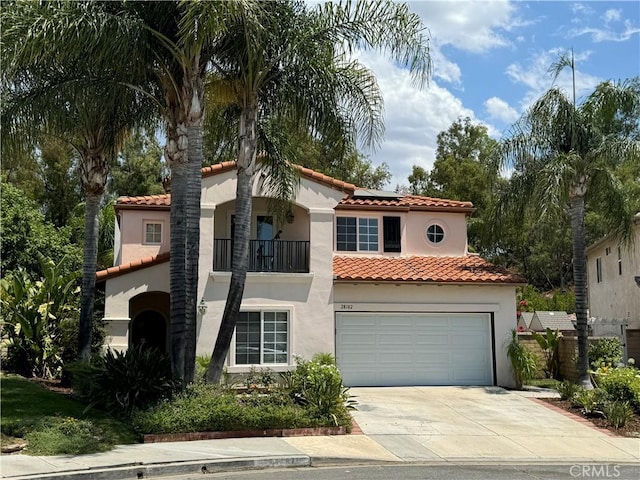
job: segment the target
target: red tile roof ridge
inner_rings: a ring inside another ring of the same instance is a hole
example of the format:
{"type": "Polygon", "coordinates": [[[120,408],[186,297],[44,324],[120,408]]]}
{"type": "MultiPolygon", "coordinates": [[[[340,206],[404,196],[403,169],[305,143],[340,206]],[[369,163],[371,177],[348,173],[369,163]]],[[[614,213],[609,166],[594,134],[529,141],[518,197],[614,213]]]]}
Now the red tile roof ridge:
{"type": "Polygon", "coordinates": [[[128,263],[115,266],[102,270],[96,272],[96,282],[102,282],[115,277],[137,270],[166,262],[170,259],[170,252],[164,252],[153,256],[146,257],[132,261],[128,263]]]}

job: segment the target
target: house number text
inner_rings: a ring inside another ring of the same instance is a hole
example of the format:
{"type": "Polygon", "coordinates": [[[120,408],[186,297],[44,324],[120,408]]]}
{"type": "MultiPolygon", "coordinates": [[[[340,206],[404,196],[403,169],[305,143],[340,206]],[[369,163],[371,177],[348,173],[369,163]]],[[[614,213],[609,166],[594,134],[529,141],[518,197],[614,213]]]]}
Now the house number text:
{"type": "Polygon", "coordinates": [[[353,305],[351,304],[340,304],[340,310],[351,310],[353,309],[353,305]]]}

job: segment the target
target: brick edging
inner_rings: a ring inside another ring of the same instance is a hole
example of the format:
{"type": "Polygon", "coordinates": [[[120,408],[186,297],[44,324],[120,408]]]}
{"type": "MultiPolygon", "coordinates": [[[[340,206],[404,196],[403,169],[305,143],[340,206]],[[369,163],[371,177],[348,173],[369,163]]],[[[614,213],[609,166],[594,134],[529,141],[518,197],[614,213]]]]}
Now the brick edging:
{"type": "Polygon", "coordinates": [[[576,421],[586,426],[605,434],[610,437],[619,437],[607,429],[599,427],[591,422],[587,419],[581,416],[568,411],[551,403],[545,401],[538,398],[533,397],[529,397],[529,399],[552,410],[576,421]]]}
{"type": "Polygon", "coordinates": [[[223,431],[201,432],[186,433],[164,434],[147,434],[143,435],[143,443],[173,442],[237,438],[264,437],[286,437],[309,436],[322,436],[345,435],[347,434],[345,427],[318,427],[314,428],[282,429],[268,429],[241,431],[223,431]]]}

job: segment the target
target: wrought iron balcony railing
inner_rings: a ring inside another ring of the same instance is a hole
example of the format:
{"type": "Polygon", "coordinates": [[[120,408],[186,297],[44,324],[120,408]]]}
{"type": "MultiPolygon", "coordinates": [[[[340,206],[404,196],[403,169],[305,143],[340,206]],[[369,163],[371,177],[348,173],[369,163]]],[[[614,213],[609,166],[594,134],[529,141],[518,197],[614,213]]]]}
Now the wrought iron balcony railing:
{"type": "MultiPolygon", "coordinates": [[[[309,259],[310,241],[263,240],[250,240],[248,272],[309,273],[309,259]]],[[[214,239],[214,258],[213,271],[231,271],[232,263],[233,243],[232,239],[214,239]]]]}

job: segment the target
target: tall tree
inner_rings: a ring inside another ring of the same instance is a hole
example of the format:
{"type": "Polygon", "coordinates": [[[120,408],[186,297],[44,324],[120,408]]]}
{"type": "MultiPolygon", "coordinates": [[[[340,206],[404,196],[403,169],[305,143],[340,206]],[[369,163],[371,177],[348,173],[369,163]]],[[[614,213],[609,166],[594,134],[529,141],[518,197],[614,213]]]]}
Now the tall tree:
{"type": "MultiPolygon", "coordinates": [[[[588,368],[585,232],[585,201],[602,210],[602,219],[608,232],[621,239],[632,241],[632,214],[614,170],[623,162],[633,159],[637,160],[640,153],[640,142],[619,126],[618,120],[631,111],[636,111],[640,98],[638,82],[634,80],[619,83],[603,82],[580,104],[557,88],[551,88],[538,100],[512,128],[510,135],[502,143],[502,165],[512,165],[514,170],[509,191],[503,198],[497,209],[498,214],[523,216],[528,209],[535,209],[537,215],[563,219],[563,212],[569,212],[571,225],[578,339],[578,368],[581,386],[591,387],[588,368]]],[[[556,74],[566,65],[575,70],[572,56],[563,56],[552,68],[556,74]]]]}
{"type": "Polygon", "coordinates": [[[135,196],[153,195],[165,193],[161,182],[167,175],[162,158],[162,149],[153,133],[141,131],[135,131],[125,142],[116,163],[111,169],[111,178],[108,189],[111,194],[118,196],[124,195],[135,196]]]}
{"type": "MultiPolygon", "coordinates": [[[[230,287],[220,328],[207,374],[208,381],[219,381],[238,317],[248,267],[249,233],[254,175],[259,168],[266,168],[271,176],[266,186],[276,198],[291,198],[295,190],[296,182],[289,165],[278,150],[276,142],[266,140],[262,133],[274,134],[266,129],[265,120],[271,117],[290,117],[331,138],[360,133],[367,142],[374,144],[382,134],[381,96],[372,73],[356,61],[349,59],[346,53],[357,47],[374,48],[388,54],[395,60],[407,66],[420,84],[427,80],[430,69],[429,51],[419,17],[410,13],[406,5],[389,2],[327,3],[309,11],[303,2],[270,2],[268,9],[246,10],[236,22],[228,25],[228,33],[219,39],[216,60],[221,81],[230,87],[240,111],[237,159],[236,222],[230,287]],[[261,165],[257,165],[256,156],[260,138],[264,140],[266,154],[261,165]]],[[[213,4],[201,1],[186,16],[198,18],[213,4]]]]}
{"type": "Polygon", "coordinates": [[[499,142],[491,138],[485,126],[471,123],[471,118],[457,119],[446,131],[438,133],[436,158],[431,172],[427,173],[422,167],[414,166],[412,173],[408,178],[410,186],[409,191],[414,194],[439,197],[473,202],[477,210],[469,226],[469,243],[478,249],[483,247],[481,231],[485,220],[485,216],[498,188],[503,181],[492,159],[499,142]]]}
{"type": "MultiPolygon", "coordinates": [[[[269,126],[264,130],[287,132],[278,141],[282,157],[293,160],[300,165],[364,188],[381,189],[390,182],[391,176],[388,165],[384,163],[375,167],[367,156],[357,150],[355,145],[349,143],[349,137],[340,138],[337,143],[324,138],[308,129],[308,125],[300,124],[297,120],[289,118],[268,118],[269,126]]],[[[239,110],[237,104],[228,99],[232,103],[220,104],[220,97],[217,103],[212,104],[214,108],[207,102],[207,113],[205,117],[204,136],[205,163],[209,165],[235,158],[236,151],[239,110]]]]}
{"type": "Polygon", "coordinates": [[[96,37],[95,19],[102,18],[101,35],[120,40],[121,22],[108,21],[100,5],[92,2],[54,2],[49,3],[17,2],[2,9],[2,86],[4,95],[3,114],[4,139],[9,137],[3,148],[30,146],[48,134],[69,143],[77,152],[80,158],[79,168],[85,203],[83,265],[78,357],[83,361],[90,358],[98,235],[98,217],[107,179],[109,164],[113,162],[125,136],[132,127],[153,117],[156,105],[145,96],[123,84],[124,78],[136,83],[138,70],[132,57],[114,63],[109,59],[95,55],[89,57],[92,61],[87,63],[87,51],[93,51],[93,47],[77,40],[96,37]]]}

